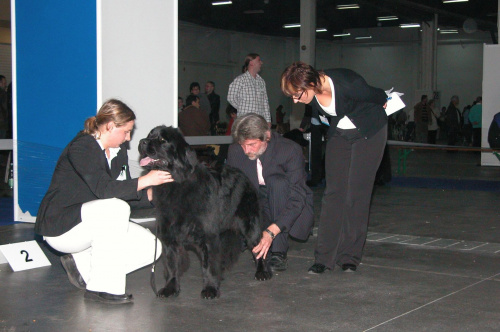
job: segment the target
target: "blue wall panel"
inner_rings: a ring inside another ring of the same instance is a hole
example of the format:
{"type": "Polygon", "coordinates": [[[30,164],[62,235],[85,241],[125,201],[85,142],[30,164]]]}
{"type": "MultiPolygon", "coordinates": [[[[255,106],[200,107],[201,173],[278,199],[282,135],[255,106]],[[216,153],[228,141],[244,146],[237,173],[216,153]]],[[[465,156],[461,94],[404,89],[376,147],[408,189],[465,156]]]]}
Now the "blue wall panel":
{"type": "Polygon", "coordinates": [[[48,187],[57,157],[62,149],[82,127],[85,119],[95,114],[97,101],[96,10],[96,1],[62,0],[22,0],[15,3],[16,11],[17,107],[18,172],[18,198],[19,206],[23,212],[29,211],[32,215],[36,215],[40,201],[48,187]]]}

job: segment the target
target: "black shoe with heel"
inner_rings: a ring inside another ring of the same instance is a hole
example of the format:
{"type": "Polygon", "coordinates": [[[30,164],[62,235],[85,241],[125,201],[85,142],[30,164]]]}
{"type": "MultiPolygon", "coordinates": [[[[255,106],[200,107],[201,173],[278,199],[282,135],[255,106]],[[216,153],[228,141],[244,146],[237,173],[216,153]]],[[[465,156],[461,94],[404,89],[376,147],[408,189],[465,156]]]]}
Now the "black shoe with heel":
{"type": "Polygon", "coordinates": [[[84,295],[84,298],[91,301],[103,303],[108,304],[126,304],[131,303],[133,302],[133,298],[132,294],[127,294],[117,295],[104,292],[100,292],[92,291],[87,290],[84,295]]]}
{"type": "Polygon", "coordinates": [[[82,290],[86,290],[86,284],[79,271],[78,270],[72,254],[68,254],[60,257],[60,258],[62,265],[66,272],[70,282],[76,287],[82,290]]]}

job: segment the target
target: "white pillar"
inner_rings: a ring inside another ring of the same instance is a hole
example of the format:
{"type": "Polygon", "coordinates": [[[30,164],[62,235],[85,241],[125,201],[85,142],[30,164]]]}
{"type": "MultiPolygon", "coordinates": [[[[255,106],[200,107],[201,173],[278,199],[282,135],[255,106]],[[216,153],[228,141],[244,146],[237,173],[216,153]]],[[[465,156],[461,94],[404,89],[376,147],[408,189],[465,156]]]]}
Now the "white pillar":
{"type": "Polygon", "coordinates": [[[435,82],[436,70],[435,66],[436,60],[436,45],[437,17],[433,21],[427,22],[423,22],[422,25],[421,65],[420,69],[421,71],[421,75],[420,90],[426,90],[433,91],[436,89],[435,82]]]}
{"type": "Polygon", "coordinates": [[[301,26],[300,29],[300,60],[309,64],[313,66],[315,65],[315,47],[316,25],[316,0],[301,0],[300,9],[300,21],[301,26]]]}
{"type": "MultiPolygon", "coordinates": [[[[300,25],[301,23],[300,31],[300,60],[313,66],[315,65],[315,47],[316,25],[316,0],[301,0],[300,9],[300,25]]],[[[305,108],[303,104],[299,103],[293,105],[290,117],[290,123],[291,129],[299,127],[305,108]]]]}

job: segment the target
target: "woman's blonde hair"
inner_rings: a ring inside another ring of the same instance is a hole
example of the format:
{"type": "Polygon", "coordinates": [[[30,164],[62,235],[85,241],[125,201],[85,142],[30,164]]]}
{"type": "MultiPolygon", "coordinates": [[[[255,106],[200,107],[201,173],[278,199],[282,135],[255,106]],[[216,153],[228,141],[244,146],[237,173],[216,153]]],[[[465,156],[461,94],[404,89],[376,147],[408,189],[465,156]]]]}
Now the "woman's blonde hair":
{"type": "Polygon", "coordinates": [[[131,121],[136,119],[134,112],[124,103],[122,101],[115,99],[110,99],[103,104],[95,116],[86,119],[83,132],[97,137],[101,126],[106,124],[112,122],[118,127],[124,126],[127,123],[131,121]]]}

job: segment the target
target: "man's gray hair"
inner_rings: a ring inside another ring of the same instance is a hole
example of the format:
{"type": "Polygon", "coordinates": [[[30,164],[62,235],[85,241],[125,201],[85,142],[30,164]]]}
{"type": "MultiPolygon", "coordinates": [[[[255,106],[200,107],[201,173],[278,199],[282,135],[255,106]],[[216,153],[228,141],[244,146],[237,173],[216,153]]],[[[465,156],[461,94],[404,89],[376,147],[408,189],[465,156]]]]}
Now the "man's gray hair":
{"type": "Polygon", "coordinates": [[[258,139],[262,141],[268,140],[266,134],[269,130],[268,124],[264,117],[254,113],[250,113],[236,119],[232,126],[232,135],[234,142],[239,143],[249,139],[258,139]]]}

